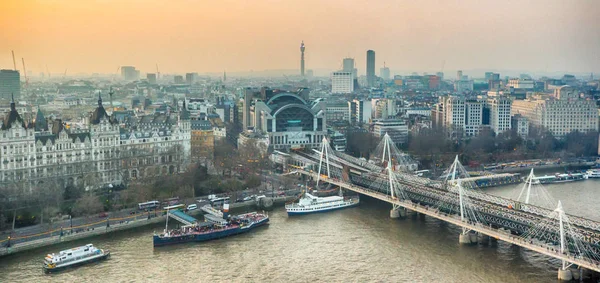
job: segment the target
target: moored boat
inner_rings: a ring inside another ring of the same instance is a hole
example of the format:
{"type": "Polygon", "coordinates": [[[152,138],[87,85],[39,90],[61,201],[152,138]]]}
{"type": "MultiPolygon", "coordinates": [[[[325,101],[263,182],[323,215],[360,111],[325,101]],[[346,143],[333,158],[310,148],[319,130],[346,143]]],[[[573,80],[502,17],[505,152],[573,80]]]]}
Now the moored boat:
{"type": "Polygon", "coordinates": [[[95,247],[91,244],[87,244],[87,245],[61,251],[57,254],[49,254],[44,258],[43,269],[45,273],[59,272],[65,269],[89,263],[106,259],[110,257],[110,252],[95,247]]]}
{"type": "Polygon", "coordinates": [[[560,183],[578,181],[584,180],[588,179],[588,174],[577,173],[559,174],[558,173],[553,176],[547,176],[535,177],[533,181],[533,185],[534,184],[560,183]]]}
{"type": "Polygon", "coordinates": [[[285,208],[289,216],[290,215],[294,215],[324,212],[346,208],[352,207],[358,205],[360,201],[358,197],[343,197],[340,188],[340,196],[317,197],[307,192],[301,197],[297,203],[286,204],[285,208]]]}
{"type": "Polygon", "coordinates": [[[586,172],[586,173],[589,179],[590,178],[600,178],[600,169],[591,169],[587,171],[586,172]]]}
{"type": "Polygon", "coordinates": [[[177,244],[191,242],[202,242],[231,236],[248,232],[258,227],[268,224],[269,218],[267,215],[255,212],[231,216],[228,215],[228,205],[225,205],[222,217],[214,214],[205,214],[205,221],[184,226],[178,229],[165,229],[162,234],[155,234],[153,237],[153,243],[154,247],[177,244]]]}

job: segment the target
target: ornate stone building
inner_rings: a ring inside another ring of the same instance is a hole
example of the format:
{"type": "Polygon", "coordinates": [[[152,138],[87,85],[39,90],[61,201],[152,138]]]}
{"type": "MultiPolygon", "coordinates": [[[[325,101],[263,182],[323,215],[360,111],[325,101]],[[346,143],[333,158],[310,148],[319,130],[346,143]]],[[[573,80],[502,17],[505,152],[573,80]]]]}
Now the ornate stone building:
{"type": "Polygon", "coordinates": [[[184,171],[190,158],[190,140],[191,134],[189,114],[185,109],[180,113],[160,114],[130,118],[121,125],[105,111],[99,96],[97,108],[92,112],[87,125],[82,129],[72,129],[65,123],[60,120],[46,120],[39,108],[35,121],[25,121],[17,112],[14,101],[10,105],[10,110],[3,120],[0,131],[0,188],[14,187],[23,189],[27,192],[34,193],[38,187],[47,185],[51,182],[63,186],[69,185],[82,186],[87,190],[112,185],[119,185],[138,178],[155,177],[184,171]]]}

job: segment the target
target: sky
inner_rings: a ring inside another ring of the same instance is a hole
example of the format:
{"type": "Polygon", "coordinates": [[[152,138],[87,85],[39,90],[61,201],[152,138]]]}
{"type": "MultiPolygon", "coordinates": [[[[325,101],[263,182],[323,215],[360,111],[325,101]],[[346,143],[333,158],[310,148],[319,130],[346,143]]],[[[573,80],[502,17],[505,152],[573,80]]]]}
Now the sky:
{"type": "Polygon", "coordinates": [[[0,0],[0,68],[13,69],[11,50],[15,52],[18,68],[22,69],[21,58],[25,58],[26,68],[36,75],[47,70],[54,74],[93,73],[116,73],[119,66],[134,65],[143,73],[155,72],[157,63],[161,73],[208,72],[236,72],[272,69],[300,69],[300,42],[304,40],[306,47],[306,69],[340,70],[343,57],[354,57],[360,74],[365,74],[366,50],[376,51],[376,72],[384,63],[393,70],[425,72],[464,70],[528,70],[534,72],[598,72],[600,68],[600,1],[594,0],[489,1],[481,0],[421,0],[417,1],[387,0],[356,1],[340,0],[240,0],[0,0]]]}

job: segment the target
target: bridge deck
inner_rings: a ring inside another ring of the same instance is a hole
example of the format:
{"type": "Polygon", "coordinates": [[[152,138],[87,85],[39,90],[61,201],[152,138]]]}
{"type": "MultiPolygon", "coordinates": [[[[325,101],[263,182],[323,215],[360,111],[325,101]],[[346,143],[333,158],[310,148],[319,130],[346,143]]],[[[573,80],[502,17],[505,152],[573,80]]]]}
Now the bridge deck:
{"type": "MultiPolygon", "coordinates": [[[[588,269],[600,272],[600,262],[582,258],[576,258],[572,256],[560,253],[554,246],[543,244],[535,244],[526,241],[516,236],[512,235],[504,230],[496,229],[478,224],[473,224],[461,221],[459,215],[448,215],[436,209],[430,209],[429,207],[420,205],[407,200],[399,200],[388,195],[370,190],[335,179],[321,177],[321,180],[344,188],[362,194],[402,207],[406,208],[455,225],[493,237],[497,239],[535,251],[548,256],[569,262],[588,269]]],[[[297,172],[317,179],[317,174],[298,169],[297,172]]]]}

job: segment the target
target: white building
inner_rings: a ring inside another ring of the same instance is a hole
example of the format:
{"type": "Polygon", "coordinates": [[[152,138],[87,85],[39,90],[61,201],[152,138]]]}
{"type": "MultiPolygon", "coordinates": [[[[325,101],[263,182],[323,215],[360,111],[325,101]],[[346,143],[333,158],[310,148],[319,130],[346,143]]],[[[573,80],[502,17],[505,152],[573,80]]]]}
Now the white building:
{"type": "Polygon", "coordinates": [[[516,89],[534,89],[534,81],[530,79],[526,79],[515,78],[511,79],[510,79],[507,86],[510,87],[512,87],[516,89]]]}
{"type": "Polygon", "coordinates": [[[493,131],[497,134],[504,132],[511,129],[511,105],[512,103],[510,97],[500,96],[496,96],[494,97],[489,97],[487,100],[487,107],[489,108],[490,122],[490,126],[493,131]]]}
{"type": "Polygon", "coordinates": [[[408,136],[408,127],[404,120],[392,119],[384,119],[380,120],[376,120],[373,124],[373,133],[376,137],[381,138],[387,133],[395,144],[403,144],[407,142],[408,136]]]}
{"type": "Polygon", "coordinates": [[[157,177],[163,174],[176,173],[186,168],[185,163],[189,158],[190,146],[189,113],[174,113],[167,117],[162,113],[151,119],[146,116],[128,121],[122,129],[115,119],[106,112],[99,97],[97,108],[91,113],[86,126],[79,130],[59,120],[46,120],[39,109],[34,123],[25,121],[16,110],[15,104],[11,102],[11,110],[3,121],[0,133],[0,187],[18,186],[32,193],[43,184],[47,186],[54,184],[63,187],[69,185],[80,186],[86,189],[92,189],[109,185],[117,185],[142,176],[157,177]]]}
{"type": "Polygon", "coordinates": [[[353,72],[349,71],[336,71],[331,74],[332,89],[332,93],[337,94],[345,94],[354,92],[353,72]]]}
{"type": "Polygon", "coordinates": [[[573,131],[585,132],[598,130],[598,123],[597,109],[595,101],[580,98],[578,92],[570,86],[563,86],[554,90],[554,96],[535,95],[525,100],[514,100],[512,107],[512,115],[520,114],[525,117],[534,125],[543,127],[547,129],[556,137],[562,137],[573,131]]]}
{"type": "Polygon", "coordinates": [[[461,93],[468,92],[472,92],[473,90],[473,84],[474,86],[473,80],[470,80],[466,78],[462,78],[459,80],[455,81],[454,86],[456,92],[461,93]]]}
{"type": "Polygon", "coordinates": [[[450,96],[448,97],[440,97],[440,107],[437,108],[444,110],[438,115],[443,115],[443,117],[436,117],[436,123],[441,123],[448,131],[449,136],[453,138],[459,138],[463,136],[473,136],[478,135],[483,125],[483,114],[484,102],[478,99],[465,99],[464,97],[450,96]]]}
{"type": "Polygon", "coordinates": [[[368,123],[372,117],[372,104],[370,100],[358,100],[357,99],[348,102],[348,106],[350,115],[350,119],[352,123],[368,123]]]}

